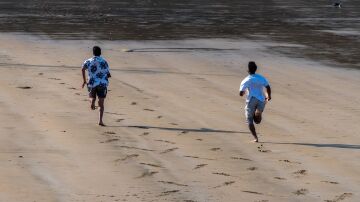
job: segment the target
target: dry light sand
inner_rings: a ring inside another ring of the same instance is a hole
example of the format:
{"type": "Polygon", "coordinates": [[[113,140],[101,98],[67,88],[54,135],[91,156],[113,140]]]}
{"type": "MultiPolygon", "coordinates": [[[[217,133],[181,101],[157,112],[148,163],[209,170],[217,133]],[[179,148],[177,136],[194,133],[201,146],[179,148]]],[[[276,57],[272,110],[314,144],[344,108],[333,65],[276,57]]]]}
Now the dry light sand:
{"type": "Polygon", "coordinates": [[[265,43],[237,40],[129,41],[53,41],[45,38],[12,34],[0,34],[0,66],[1,70],[0,89],[0,202],[35,201],[91,201],[195,201],[199,202],[218,201],[224,202],[233,201],[360,201],[360,90],[360,71],[328,67],[312,61],[276,55],[270,52],[272,46],[288,46],[292,44],[265,43]],[[261,143],[254,145],[244,120],[244,99],[238,96],[239,84],[246,75],[246,65],[249,60],[255,60],[260,67],[258,72],[268,78],[273,89],[273,99],[266,107],[262,124],[257,126],[261,143]],[[110,64],[112,75],[106,106],[104,120],[108,127],[97,127],[97,112],[90,110],[86,90],[80,88],[82,81],[80,67],[83,61],[91,56],[92,45],[100,45],[103,49],[103,54],[110,64]],[[134,50],[127,53],[124,49],[134,50]]]}

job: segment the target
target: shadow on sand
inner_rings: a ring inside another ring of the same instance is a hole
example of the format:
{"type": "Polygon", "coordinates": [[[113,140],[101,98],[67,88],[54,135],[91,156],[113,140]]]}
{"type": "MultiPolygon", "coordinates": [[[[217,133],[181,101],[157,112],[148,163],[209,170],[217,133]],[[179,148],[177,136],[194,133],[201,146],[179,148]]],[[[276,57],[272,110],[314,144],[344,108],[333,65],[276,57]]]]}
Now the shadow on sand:
{"type": "Polygon", "coordinates": [[[360,145],[346,144],[326,144],[316,143],[318,144],[312,143],[286,143],[268,142],[264,142],[262,143],[274,144],[291,145],[309,146],[313,147],[328,148],[335,148],[352,149],[360,149],[360,145]]]}
{"type": "Polygon", "coordinates": [[[163,127],[148,126],[140,125],[130,125],[128,126],[106,126],[109,127],[125,127],[129,128],[148,129],[153,129],[164,130],[173,131],[190,132],[209,133],[240,133],[249,134],[249,132],[235,131],[222,130],[205,128],[193,129],[185,128],[181,128],[163,127]]]}

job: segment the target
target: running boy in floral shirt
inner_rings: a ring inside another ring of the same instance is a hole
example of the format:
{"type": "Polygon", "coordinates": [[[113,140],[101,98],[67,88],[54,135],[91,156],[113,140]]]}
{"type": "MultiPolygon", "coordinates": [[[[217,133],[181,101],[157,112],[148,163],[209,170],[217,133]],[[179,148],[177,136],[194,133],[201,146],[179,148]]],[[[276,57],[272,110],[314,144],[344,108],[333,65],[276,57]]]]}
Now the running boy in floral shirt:
{"type": "Polygon", "coordinates": [[[93,110],[97,109],[95,107],[96,97],[98,97],[99,113],[99,126],[106,126],[103,122],[104,105],[104,101],[106,97],[107,93],[107,87],[109,83],[108,78],[112,77],[111,76],[108,64],[105,59],[101,57],[101,48],[97,46],[93,46],[93,55],[95,56],[87,60],[83,63],[82,70],[82,74],[83,80],[82,89],[86,84],[89,92],[89,96],[91,100],[91,109],[93,110]],[[86,79],[85,71],[88,70],[88,82],[86,79]]]}

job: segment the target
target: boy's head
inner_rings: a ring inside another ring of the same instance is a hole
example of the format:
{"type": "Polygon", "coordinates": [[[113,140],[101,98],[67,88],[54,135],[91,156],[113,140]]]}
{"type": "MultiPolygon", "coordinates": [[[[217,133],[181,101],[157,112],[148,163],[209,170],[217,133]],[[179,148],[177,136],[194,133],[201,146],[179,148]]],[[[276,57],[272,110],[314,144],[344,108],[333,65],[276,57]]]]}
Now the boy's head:
{"type": "Polygon", "coordinates": [[[250,61],[248,64],[248,70],[249,74],[255,74],[256,70],[257,70],[257,66],[255,62],[254,61],[250,61]]]}
{"type": "Polygon", "coordinates": [[[93,49],[93,55],[96,56],[100,56],[101,54],[101,48],[98,46],[94,46],[93,49]]]}

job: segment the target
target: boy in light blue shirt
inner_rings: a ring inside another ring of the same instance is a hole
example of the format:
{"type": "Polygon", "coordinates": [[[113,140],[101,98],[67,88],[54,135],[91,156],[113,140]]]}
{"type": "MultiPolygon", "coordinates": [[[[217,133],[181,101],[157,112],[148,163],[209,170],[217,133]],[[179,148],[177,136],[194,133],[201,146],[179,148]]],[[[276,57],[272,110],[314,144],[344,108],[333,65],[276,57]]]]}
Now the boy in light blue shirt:
{"type": "Polygon", "coordinates": [[[266,78],[260,75],[255,73],[257,69],[256,62],[250,61],[248,65],[248,71],[249,75],[241,82],[240,89],[240,96],[243,96],[247,92],[245,111],[246,121],[252,134],[254,138],[254,142],[258,142],[258,137],[255,128],[254,123],[259,124],[262,118],[262,113],[264,110],[266,101],[271,101],[271,89],[269,84],[266,78]],[[265,97],[264,88],[266,88],[267,93],[267,97],[265,97]]]}

